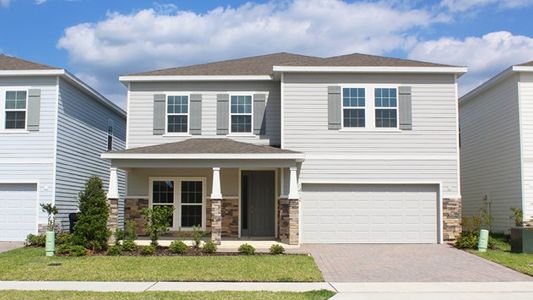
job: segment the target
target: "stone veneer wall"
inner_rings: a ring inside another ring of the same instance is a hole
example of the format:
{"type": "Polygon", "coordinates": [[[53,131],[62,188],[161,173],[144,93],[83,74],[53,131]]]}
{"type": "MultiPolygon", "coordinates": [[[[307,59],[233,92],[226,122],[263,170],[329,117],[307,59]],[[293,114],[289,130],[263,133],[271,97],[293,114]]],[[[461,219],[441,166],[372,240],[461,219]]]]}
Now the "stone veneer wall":
{"type": "Polygon", "coordinates": [[[148,208],[149,200],[147,199],[125,199],[125,212],[124,216],[126,221],[133,220],[136,224],[136,231],[137,235],[146,235],[145,228],[145,221],[141,213],[142,209],[148,208]]]}
{"type": "Polygon", "coordinates": [[[447,242],[452,242],[456,240],[460,235],[462,230],[461,225],[461,198],[443,198],[443,240],[447,242]]]}
{"type": "Polygon", "coordinates": [[[119,199],[108,199],[109,209],[109,216],[107,224],[108,227],[111,232],[111,234],[109,238],[109,243],[114,243],[115,241],[115,233],[118,227],[118,203],[119,199]]]}
{"type": "Polygon", "coordinates": [[[281,242],[286,243],[292,245],[297,245],[299,242],[299,200],[295,199],[279,198],[278,213],[279,213],[278,234],[281,242]]]}

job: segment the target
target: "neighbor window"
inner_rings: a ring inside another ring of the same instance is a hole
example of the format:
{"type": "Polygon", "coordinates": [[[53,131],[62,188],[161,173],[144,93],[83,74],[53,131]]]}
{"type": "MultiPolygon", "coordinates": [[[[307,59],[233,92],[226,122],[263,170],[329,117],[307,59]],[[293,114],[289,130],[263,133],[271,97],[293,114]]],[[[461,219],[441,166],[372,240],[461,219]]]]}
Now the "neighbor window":
{"type": "MultiPolygon", "coordinates": [[[[152,181],[152,208],[166,206],[174,208],[174,180],[163,180],[161,181],[152,181]]],[[[172,215],[169,220],[170,227],[174,227],[174,220],[173,222],[174,217],[172,215]]]]}
{"type": "Polygon", "coordinates": [[[113,126],[114,128],[113,120],[108,119],[107,136],[107,149],[108,151],[112,151],[113,147],[113,126]]]}
{"type": "Polygon", "coordinates": [[[26,120],[27,98],[27,91],[6,91],[5,98],[5,129],[26,129],[26,120]]]}
{"type": "Polygon", "coordinates": [[[252,97],[249,95],[244,95],[242,96],[231,96],[231,133],[252,133],[252,97]]]}
{"type": "Polygon", "coordinates": [[[188,96],[168,96],[167,101],[167,133],[187,133],[188,131],[188,96]]]}
{"type": "Polygon", "coordinates": [[[203,181],[181,181],[181,227],[191,227],[195,226],[202,227],[203,196],[203,181]]]}
{"type": "Polygon", "coordinates": [[[365,88],[343,88],[342,96],[343,116],[343,127],[365,127],[365,88]]]}
{"type": "Polygon", "coordinates": [[[375,88],[375,128],[397,128],[397,115],[398,111],[397,98],[397,88],[375,88]]]}

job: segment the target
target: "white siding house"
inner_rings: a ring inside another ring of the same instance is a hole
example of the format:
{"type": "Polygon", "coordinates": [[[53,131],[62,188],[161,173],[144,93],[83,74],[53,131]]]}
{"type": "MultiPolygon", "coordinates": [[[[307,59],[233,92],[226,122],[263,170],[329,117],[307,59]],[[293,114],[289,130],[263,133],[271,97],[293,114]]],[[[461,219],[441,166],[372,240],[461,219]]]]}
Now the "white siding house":
{"type": "MultiPolygon", "coordinates": [[[[113,121],[113,148],[117,150],[125,148],[125,113],[119,108],[63,69],[51,67],[0,54],[0,241],[21,241],[30,233],[36,233],[46,225],[46,215],[39,207],[39,203],[54,203],[59,209],[59,220],[63,229],[68,229],[68,214],[77,211],[77,195],[91,175],[99,176],[107,183],[109,172],[109,163],[99,158],[101,153],[107,151],[108,127],[108,119],[113,121]]],[[[125,177],[122,173],[120,185],[123,193],[125,188],[125,177]]]]}
{"type": "Polygon", "coordinates": [[[460,100],[461,164],[461,181],[463,200],[463,215],[471,216],[479,214],[482,208],[492,215],[492,230],[506,233],[513,224],[511,208],[521,208],[524,213],[524,220],[530,220],[533,216],[533,202],[530,198],[533,194],[533,161],[531,156],[533,143],[532,131],[533,127],[533,63],[527,63],[522,65],[512,66],[464,96],[460,100]]]}

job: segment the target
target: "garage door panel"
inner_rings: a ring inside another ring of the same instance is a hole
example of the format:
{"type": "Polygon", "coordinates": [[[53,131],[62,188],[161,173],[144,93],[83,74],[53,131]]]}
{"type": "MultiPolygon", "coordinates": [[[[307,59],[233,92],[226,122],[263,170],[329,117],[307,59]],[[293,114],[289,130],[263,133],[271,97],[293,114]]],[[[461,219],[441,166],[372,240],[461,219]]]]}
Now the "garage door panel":
{"type": "Polygon", "coordinates": [[[436,243],[438,239],[437,226],[437,185],[360,185],[304,184],[302,195],[302,242],[307,243],[319,242],[344,243],[436,243]]]}
{"type": "Polygon", "coordinates": [[[29,233],[36,233],[37,201],[37,185],[33,183],[12,183],[8,184],[4,183],[0,183],[0,241],[23,241],[29,233]]]}

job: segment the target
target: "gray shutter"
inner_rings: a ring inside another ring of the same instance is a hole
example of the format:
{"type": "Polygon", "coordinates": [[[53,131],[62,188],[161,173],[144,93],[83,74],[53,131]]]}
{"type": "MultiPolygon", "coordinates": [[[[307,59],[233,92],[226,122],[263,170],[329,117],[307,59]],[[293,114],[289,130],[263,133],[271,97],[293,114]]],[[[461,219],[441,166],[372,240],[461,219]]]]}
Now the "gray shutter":
{"type": "Polygon", "coordinates": [[[341,129],[341,86],[328,86],[328,129],[332,130],[336,130],[341,129]]]}
{"type": "Polygon", "coordinates": [[[27,131],[39,131],[40,116],[41,96],[41,89],[31,89],[28,91],[27,114],[27,131]]]}
{"type": "Polygon", "coordinates": [[[202,95],[200,94],[191,94],[190,97],[190,133],[193,135],[201,135],[202,119],[202,95]]]}
{"type": "Polygon", "coordinates": [[[265,113],[266,101],[266,94],[254,94],[253,97],[253,111],[254,125],[253,130],[256,135],[264,134],[264,128],[267,126],[263,126],[265,113]]]}
{"type": "Polygon", "coordinates": [[[229,120],[229,94],[217,94],[217,135],[225,135],[229,133],[229,126],[228,128],[229,120]]]}
{"type": "Polygon", "coordinates": [[[412,120],[411,87],[409,86],[400,86],[399,89],[399,128],[402,130],[412,130],[412,120]]]}
{"type": "Polygon", "coordinates": [[[166,99],[165,94],[155,94],[154,97],[153,123],[153,134],[156,135],[163,135],[165,132],[165,123],[166,99]]]}

